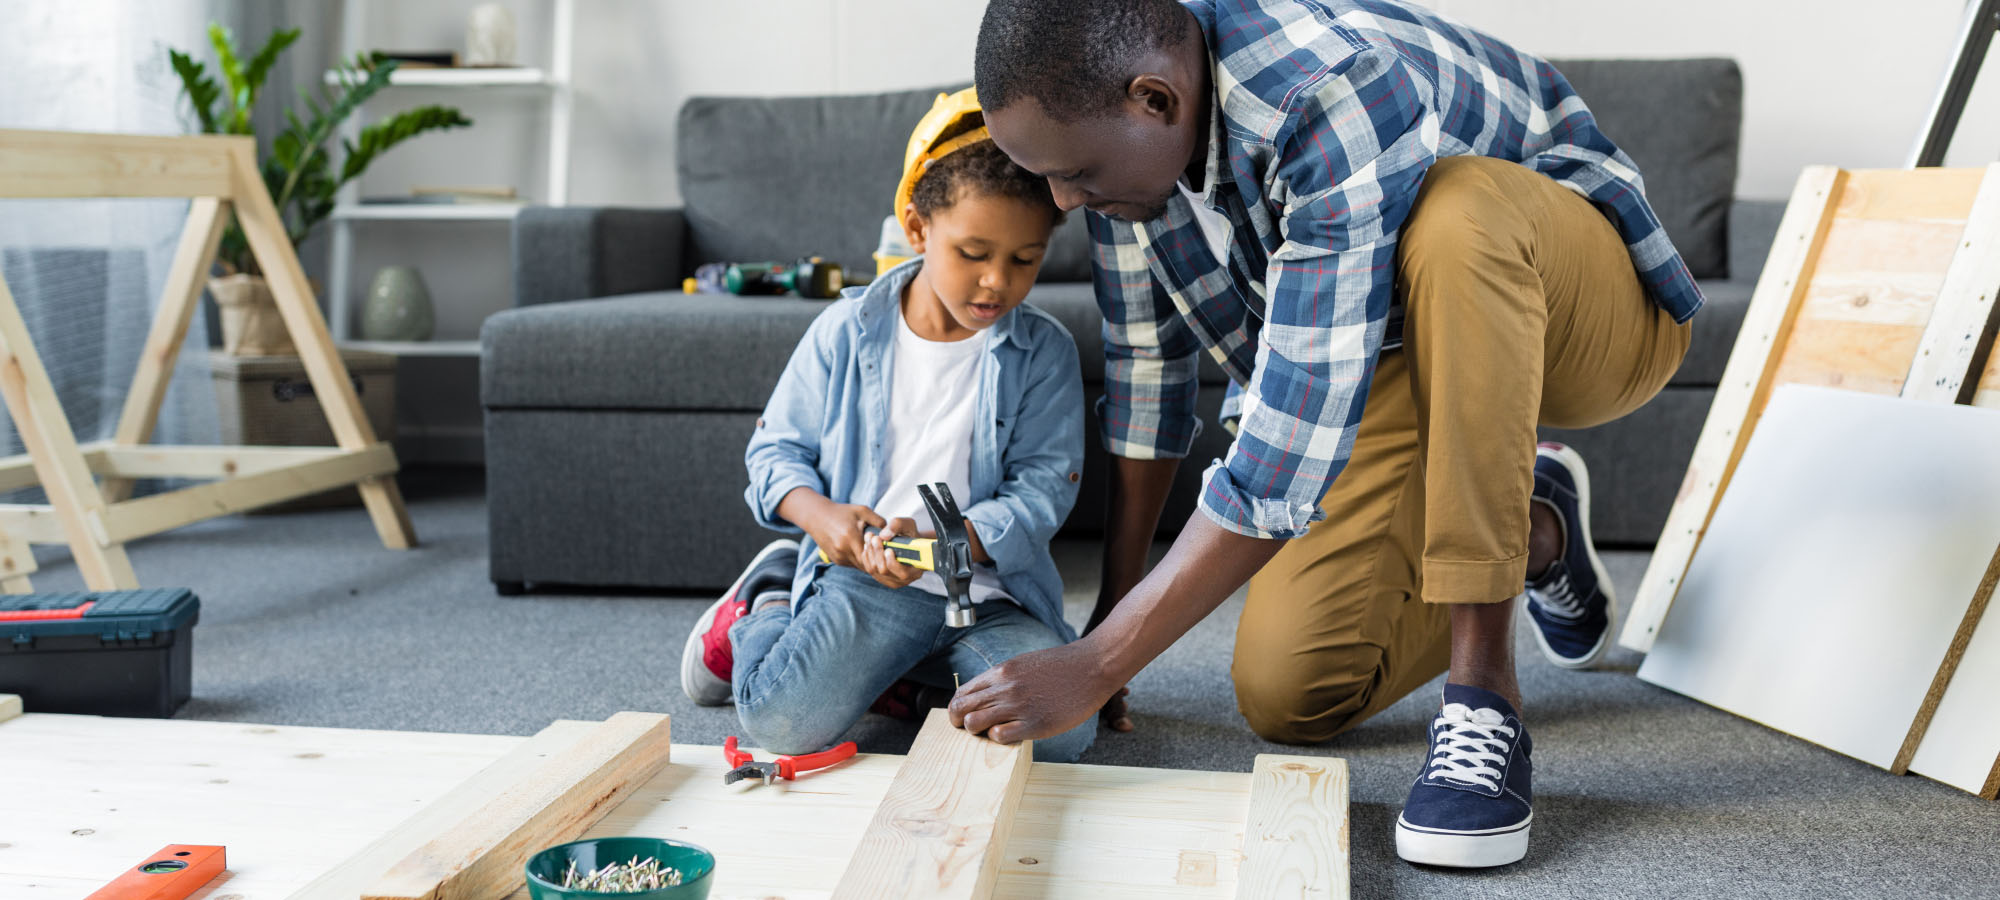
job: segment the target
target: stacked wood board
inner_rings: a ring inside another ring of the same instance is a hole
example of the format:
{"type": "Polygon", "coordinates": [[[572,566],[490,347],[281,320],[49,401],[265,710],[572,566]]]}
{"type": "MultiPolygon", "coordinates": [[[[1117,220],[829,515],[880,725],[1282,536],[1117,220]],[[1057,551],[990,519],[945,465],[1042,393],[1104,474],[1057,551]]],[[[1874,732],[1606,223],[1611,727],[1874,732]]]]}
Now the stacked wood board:
{"type": "MultiPolygon", "coordinates": [[[[1815,386],[1892,398],[1902,403],[2000,405],[2000,361],[1991,357],[1996,293],[2000,293],[2000,164],[1981,169],[1854,171],[1808,167],[1795,188],[1674,506],[1619,639],[1628,648],[1652,652],[1674,616],[1753,612],[1746,604],[1769,603],[1774,590],[1747,591],[1744,579],[1715,581],[1692,591],[1705,561],[1712,575],[1722,565],[1713,558],[1759,547],[1755,523],[1743,522],[1726,547],[1704,549],[1773,393],[1785,385],[1815,386]],[[1683,590],[1701,594],[1702,611],[1680,611],[1683,590]]],[[[1951,596],[1913,598],[1952,623],[1940,648],[1908,658],[1889,653],[1853,660],[1854,665],[1893,666],[1927,686],[1911,716],[1877,716],[1863,725],[1890,732],[1897,752],[1828,745],[1900,772],[1913,769],[1975,792],[1992,798],[2000,787],[2000,727],[1949,727],[1929,742],[1924,735],[1940,709],[1954,722],[1988,719],[1970,713],[2000,697],[2000,636],[1980,627],[1995,578],[1989,573],[1951,596]]],[[[1744,689],[1746,675],[1722,671],[1745,662],[1716,632],[1688,626],[1681,642],[1640,675],[1733,711],[1742,711],[1730,690],[1744,689]]],[[[1813,639],[1812,623],[1836,611],[1807,608],[1783,619],[1803,630],[1759,636],[1766,662],[1811,661],[1831,651],[1813,639]]],[[[1896,453],[1849,467],[1833,490],[1880,475],[1945,477],[1943,471],[1925,472],[1925,447],[1913,441],[1896,453]]],[[[1805,564],[1804,572],[1848,572],[1882,563],[1887,554],[1833,550],[1829,541],[1822,558],[1805,564]]],[[[2000,548],[1981,545],[1950,561],[1981,570],[2000,563],[2000,548]]],[[[1790,458],[1817,452],[1805,435],[1790,435],[1788,447],[1766,451],[1790,458]]],[[[1868,614],[1893,617],[1910,613],[1891,592],[1868,614]]],[[[1745,520],[1761,513],[1748,501],[1735,506],[1745,520]]],[[[1944,413],[1947,419],[1984,415],[1970,409],[1944,413]]],[[[1811,669],[1798,665],[1785,670],[1802,679],[1811,669]]],[[[1781,462],[1765,471],[1788,475],[1781,462]]]]}
{"type": "MultiPolygon", "coordinates": [[[[1077,898],[1347,897],[1345,765],[1336,758],[1259,756],[1253,774],[1026,763],[1026,747],[1001,747],[932,721],[909,757],[865,754],[791,782],[722,784],[728,766],[719,747],[675,744],[667,763],[582,831],[589,836],[632,834],[682,839],[707,847],[719,857],[712,898],[934,897],[1077,898]],[[1012,813],[991,802],[1012,793],[1012,813]]],[[[231,869],[204,900],[353,899],[404,880],[383,878],[415,858],[447,861],[467,822],[492,823],[535,812],[514,801],[556,760],[570,758],[611,723],[558,721],[531,738],[411,733],[28,714],[0,724],[0,813],[14,847],[0,857],[0,896],[26,900],[80,897],[167,842],[227,845],[231,869]]],[[[441,884],[476,865],[484,850],[476,853],[429,873],[441,884]]],[[[643,727],[624,732],[634,743],[659,736],[643,727]]],[[[508,889],[525,897],[517,874],[508,889]]],[[[559,817],[576,806],[552,803],[559,817]]]]}

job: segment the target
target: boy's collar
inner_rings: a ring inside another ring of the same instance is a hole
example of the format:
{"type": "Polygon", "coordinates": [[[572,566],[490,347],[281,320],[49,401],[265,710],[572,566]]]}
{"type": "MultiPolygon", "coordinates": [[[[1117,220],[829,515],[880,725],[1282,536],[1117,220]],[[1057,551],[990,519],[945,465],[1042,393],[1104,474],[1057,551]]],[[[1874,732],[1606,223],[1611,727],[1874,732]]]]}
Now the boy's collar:
{"type": "MultiPolygon", "coordinates": [[[[893,328],[900,311],[900,302],[905,287],[912,281],[922,265],[922,256],[917,256],[898,265],[883,273],[861,291],[857,304],[856,319],[863,335],[877,328],[893,328]]],[[[1009,340],[1026,349],[1024,338],[1017,335],[1015,324],[1021,314],[1021,307],[1017,306],[988,329],[991,345],[1009,340]]]]}

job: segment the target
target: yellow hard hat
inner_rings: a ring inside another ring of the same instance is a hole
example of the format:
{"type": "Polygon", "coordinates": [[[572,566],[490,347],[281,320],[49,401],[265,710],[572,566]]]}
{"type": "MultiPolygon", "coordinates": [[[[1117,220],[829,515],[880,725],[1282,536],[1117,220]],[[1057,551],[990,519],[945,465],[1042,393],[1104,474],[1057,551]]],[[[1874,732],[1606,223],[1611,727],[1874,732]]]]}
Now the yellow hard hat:
{"type": "Polygon", "coordinates": [[[906,150],[904,164],[891,215],[900,220],[917,183],[932,162],[967,146],[989,138],[975,89],[969,87],[952,94],[939,94],[932,107],[919,122],[912,134],[906,150]]]}

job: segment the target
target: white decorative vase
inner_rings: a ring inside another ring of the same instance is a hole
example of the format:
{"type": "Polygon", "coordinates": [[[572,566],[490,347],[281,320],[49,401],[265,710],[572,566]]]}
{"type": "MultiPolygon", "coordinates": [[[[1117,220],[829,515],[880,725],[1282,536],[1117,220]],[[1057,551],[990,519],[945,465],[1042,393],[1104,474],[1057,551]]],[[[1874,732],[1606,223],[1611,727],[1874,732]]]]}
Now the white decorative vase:
{"type": "Polygon", "coordinates": [[[515,20],[510,8],[499,3],[485,3],[473,9],[468,20],[464,64],[468,66],[515,66],[517,45],[515,20]]]}

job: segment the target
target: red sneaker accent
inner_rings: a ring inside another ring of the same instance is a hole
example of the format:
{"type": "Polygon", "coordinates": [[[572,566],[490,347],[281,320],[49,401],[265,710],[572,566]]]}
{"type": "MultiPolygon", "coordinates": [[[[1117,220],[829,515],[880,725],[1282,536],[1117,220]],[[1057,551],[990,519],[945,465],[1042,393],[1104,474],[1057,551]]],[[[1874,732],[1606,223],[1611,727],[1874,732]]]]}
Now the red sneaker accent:
{"type": "Polygon", "coordinates": [[[704,665],[719,679],[728,682],[733,677],[733,651],[729,638],[729,628],[747,613],[749,602],[733,597],[717,611],[710,629],[702,635],[704,665]]]}

